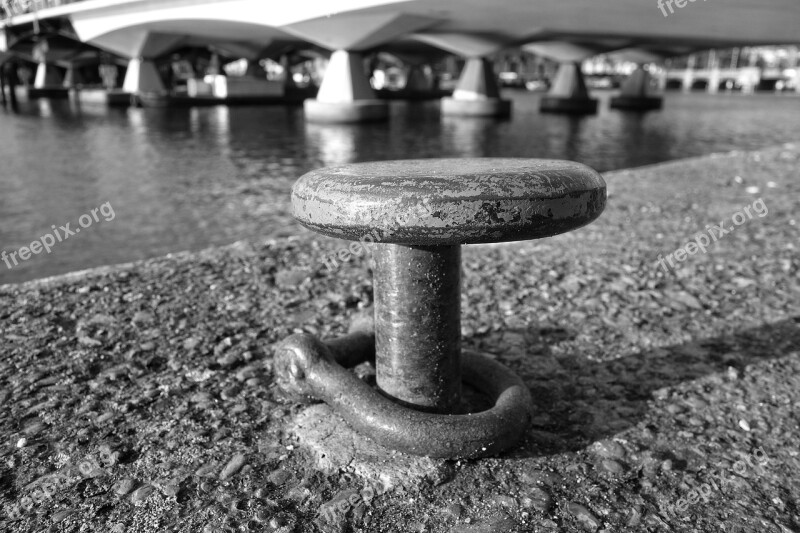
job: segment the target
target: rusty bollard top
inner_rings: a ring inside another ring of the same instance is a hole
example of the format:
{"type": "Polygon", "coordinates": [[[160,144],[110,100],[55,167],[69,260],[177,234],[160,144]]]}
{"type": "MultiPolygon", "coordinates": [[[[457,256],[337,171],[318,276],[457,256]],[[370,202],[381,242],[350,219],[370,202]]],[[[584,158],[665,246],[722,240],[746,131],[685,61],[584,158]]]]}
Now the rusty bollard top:
{"type": "Polygon", "coordinates": [[[313,171],[300,178],[292,188],[293,215],[306,227],[328,236],[356,240],[377,229],[378,242],[412,245],[449,245],[512,241],[548,237],[584,226],[598,217],[606,205],[606,184],[596,171],[582,164],[567,161],[505,158],[481,158],[477,159],[424,159],[352,164],[313,171]]]}

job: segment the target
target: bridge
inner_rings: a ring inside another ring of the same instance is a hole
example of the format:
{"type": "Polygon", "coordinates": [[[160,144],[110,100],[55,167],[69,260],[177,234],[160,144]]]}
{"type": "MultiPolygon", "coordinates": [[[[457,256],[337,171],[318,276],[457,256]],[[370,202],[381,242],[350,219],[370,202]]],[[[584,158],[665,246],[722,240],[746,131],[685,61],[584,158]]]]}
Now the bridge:
{"type": "MultiPolygon", "coordinates": [[[[34,89],[55,90],[72,81],[71,68],[101,50],[124,62],[126,68],[121,90],[124,94],[159,95],[167,91],[156,60],[190,47],[206,47],[218,57],[243,58],[256,62],[259,58],[284,59],[289,51],[304,50],[331,57],[316,98],[305,101],[306,111],[310,119],[341,121],[377,120],[386,117],[386,102],[377,99],[362,66],[365,53],[379,50],[394,53],[415,67],[444,52],[462,57],[466,63],[453,95],[443,100],[443,113],[474,115],[495,115],[509,112],[509,104],[500,97],[490,57],[506,47],[523,46],[562,63],[544,105],[552,112],[591,112],[596,106],[587,93],[578,62],[597,53],[612,52],[642,64],[703,49],[798,42],[800,3],[793,0],[607,0],[497,0],[304,0],[276,3],[257,0],[42,0],[29,2],[5,1],[6,16],[0,23],[0,63],[24,60],[37,64],[34,89]]],[[[632,98],[646,97],[648,72],[642,68],[622,90],[632,98]]],[[[191,85],[197,93],[229,82],[213,77],[191,85]]],[[[256,90],[268,90],[262,83],[256,90]]]]}

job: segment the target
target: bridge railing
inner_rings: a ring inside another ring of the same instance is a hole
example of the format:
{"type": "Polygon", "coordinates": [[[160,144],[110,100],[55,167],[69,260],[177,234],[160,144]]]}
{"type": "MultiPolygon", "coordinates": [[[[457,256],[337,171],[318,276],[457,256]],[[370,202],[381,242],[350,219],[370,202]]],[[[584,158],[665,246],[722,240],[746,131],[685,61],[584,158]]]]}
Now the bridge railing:
{"type": "Polygon", "coordinates": [[[83,1],[86,0],[0,0],[0,20],[6,20],[18,15],[37,12],[37,11],[60,6],[83,1]]]}

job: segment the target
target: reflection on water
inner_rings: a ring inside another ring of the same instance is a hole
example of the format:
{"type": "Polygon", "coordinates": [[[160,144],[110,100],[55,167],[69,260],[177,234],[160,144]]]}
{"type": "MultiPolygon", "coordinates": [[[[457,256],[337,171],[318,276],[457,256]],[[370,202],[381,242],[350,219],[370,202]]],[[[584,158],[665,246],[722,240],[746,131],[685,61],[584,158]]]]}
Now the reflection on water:
{"type": "Polygon", "coordinates": [[[323,124],[305,123],[305,145],[315,151],[314,159],[320,161],[321,166],[332,166],[341,165],[353,162],[358,151],[357,146],[359,131],[367,131],[357,125],[347,124],[323,124]]]}
{"type": "Polygon", "coordinates": [[[18,281],[109,263],[129,261],[185,249],[298,231],[287,219],[289,187],[298,176],[314,168],[362,161],[411,158],[481,156],[563,158],[579,161],[601,170],[631,167],[713,152],[755,148],[795,140],[800,136],[800,100],[797,96],[669,94],[663,110],[645,114],[627,113],[608,109],[608,94],[603,95],[597,116],[577,117],[538,114],[538,95],[519,92],[509,94],[515,102],[512,117],[506,120],[476,119],[439,116],[438,102],[392,103],[390,122],[382,124],[352,125],[307,124],[299,107],[218,107],[183,109],[113,109],[65,101],[41,100],[20,104],[20,115],[0,111],[0,249],[11,252],[29,244],[55,225],[76,222],[79,216],[108,201],[115,209],[116,219],[95,225],[56,246],[49,255],[37,255],[10,271],[0,261],[0,283],[18,281]]]}
{"type": "Polygon", "coordinates": [[[463,157],[486,157],[494,151],[493,143],[501,137],[497,131],[506,119],[499,120],[483,117],[460,117],[445,116],[441,118],[444,143],[445,149],[454,156],[463,157]]]}

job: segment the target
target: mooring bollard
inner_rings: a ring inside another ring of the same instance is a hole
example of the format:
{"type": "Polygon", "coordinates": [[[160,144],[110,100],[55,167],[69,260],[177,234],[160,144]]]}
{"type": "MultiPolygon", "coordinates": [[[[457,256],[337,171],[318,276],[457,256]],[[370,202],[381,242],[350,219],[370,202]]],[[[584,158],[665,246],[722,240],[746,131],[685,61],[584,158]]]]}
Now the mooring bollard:
{"type": "Polygon", "coordinates": [[[522,381],[509,369],[487,357],[460,349],[460,245],[542,238],[573,230],[594,221],[605,208],[606,188],[601,175],[586,166],[568,161],[488,158],[411,160],[356,164],[313,171],[300,178],[292,190],[293,214],[302,224],[322,234],[354,241],[377,229],[374,281],[374,324],[358,324],[348,335],[324,343],[310,335],[293,335],[282,342],[276,353],[277,384],[285,393],[298,399],[319,399],[329,404],[353,427],[388,448],[412,454],[446,458],[475,457],[494,454],[514,445],[526,430],[530,416],[530,394],[522,381]],[[462,380],[493,400],[493,407],[477,413],[463,412],[461,392],[462,380]],[[374,358],[378,390],[373,389],[345,368],[374,358]]]}

